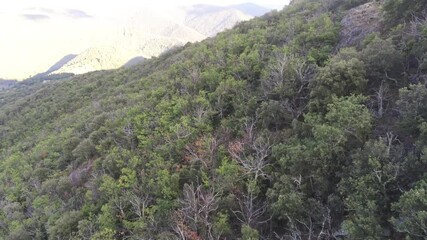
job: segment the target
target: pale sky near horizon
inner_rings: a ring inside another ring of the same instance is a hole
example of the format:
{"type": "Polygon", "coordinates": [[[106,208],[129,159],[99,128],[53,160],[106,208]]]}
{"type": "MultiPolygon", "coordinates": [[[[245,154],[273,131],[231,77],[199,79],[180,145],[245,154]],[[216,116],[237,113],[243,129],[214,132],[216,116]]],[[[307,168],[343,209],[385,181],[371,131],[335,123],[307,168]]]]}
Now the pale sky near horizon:
{"type": "Polygon", "coordinates": [[[160,11],[164,14],[168,14],[167,9],[179,6],[188,6],[198,4],[216,5],[223,6],[250,2],[273,9],[282,9],[291,0],[217,0],[213,1],[193,0],[154,0],[149,1],[139,0],[123,0],[119,1],[99,0],[15,0],[3,5],[0,9],[0,62],[0,78],[10,78],[23,79],[37,73],[42,69],[46,69],[63,56],[70,53],[77,54],[97,43],[105,41],[105,34],[111,32],[111,26],[135,9],[145,9],[145,12],[160,11]]]}
{"type": "Polygon", "coordinates": [[[102,0],[77,0],[69,1],[47,0],[15,0],[6,4],[0,9],[0,13],[6,11],[8,12],[13,11],[18,11],[24,9],[36,7],[37,8],[73,8],[90,11],[95,11],[110,8],[137,6],[145,6],[149,5],[153,6],[176,6],[200,4],[219,5],[230,5],[250,2],[271,8],[282,8],[289,3],[290,0],[213,0],[204,1],[200,0],[177,0],[173,1],[169,0],[157,0],[153,1],[133,0],[110,1],[102,0]]]}

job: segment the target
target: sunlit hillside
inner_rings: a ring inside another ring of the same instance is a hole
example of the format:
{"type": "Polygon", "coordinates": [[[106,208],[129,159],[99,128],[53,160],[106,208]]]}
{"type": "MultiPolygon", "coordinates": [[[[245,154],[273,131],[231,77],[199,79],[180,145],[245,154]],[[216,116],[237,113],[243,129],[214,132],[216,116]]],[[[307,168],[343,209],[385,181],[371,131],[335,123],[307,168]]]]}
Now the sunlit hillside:
{"type": "Polygon", "coordinates": [[[135,8],[122,8],[111,10],[106,13],[95,15],[74,9],[63,9],[59,10],[39,8],[21,10],[20,15],[0,13],[1,40],[0,49],[0,77],[7,79],[24,79],[44,72],[65,56],[76,53],[76,58],[72,59],[50,74],[70,73],[79,74],[97,70],[114,69],[122,66],[135,57],[149,58],[155,56],[175,46],[181,46],[188,42],[196,42],[214,35],[219,32],[232,27],[239,22],[264,14],[268,9],[255,5],[251,5],[255,10],[250,11],[240,5],[225,7],[220,7],[209,5],[197,5],[186,7],[175,7],[171,6],[157,7],[151,6],[135,8]],[[15,24],[6,24],[11,21],[15,24]]]}

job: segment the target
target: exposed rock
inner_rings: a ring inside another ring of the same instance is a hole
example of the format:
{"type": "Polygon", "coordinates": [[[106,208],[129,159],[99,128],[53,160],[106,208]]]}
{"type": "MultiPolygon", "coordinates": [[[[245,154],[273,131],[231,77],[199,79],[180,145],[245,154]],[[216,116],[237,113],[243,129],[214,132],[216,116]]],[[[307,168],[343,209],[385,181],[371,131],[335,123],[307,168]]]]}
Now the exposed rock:
{"type": "Polygon", "coordinates": [[[381,19],[380,10],[378,4],[373,2],[370,2],[354,8],[349,10],[344,17],[341,22],[342,28],[340,35],[341,40],[339,46],[340,48],[345,47],[354,46],[358,46],[365,38],[365,37],[371,33],[380,31],[381,25],[381,19]]]}
{"type": "Polygon", "coordinates": [[[70,173],[69,177],[69,181],[72,186],[79,186],[83,184],[87,181],[88,175],[91,171],[93,166],[93,162],[91,161],[88,162],[88,163],[75,170],[70,173]]]}

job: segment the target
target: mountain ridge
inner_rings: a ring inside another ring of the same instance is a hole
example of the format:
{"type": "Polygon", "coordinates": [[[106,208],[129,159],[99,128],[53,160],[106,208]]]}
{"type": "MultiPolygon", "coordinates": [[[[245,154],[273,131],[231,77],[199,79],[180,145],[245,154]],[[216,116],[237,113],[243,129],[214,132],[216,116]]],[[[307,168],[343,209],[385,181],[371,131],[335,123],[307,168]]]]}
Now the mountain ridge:
{"type": "MultiPolygon", "coordinates": [[[[93,49],[89,49],[80,54],[74,60],[52,73],[53,74],[67,73],[80,74],[91,71],[117,68],[122,66],[131,59],[137,56],[141,56],[145,58],[150,58],[158,55],[174,46],[178,46],[183,45],[187,42],[194,42],[199,41],[207,37],[211,37],[224,30],[232,27],[239,22],[248,20],[254,17],[265,13],[267,9],[254,4],[242,4],[237,5],[221,7],[209,5],[196,5],[186,8],[190,9],[185,12],[186,17],[184,23],[174,22],[166,23],[170,21],[166,19],[165,27],[158,27],[154,30],[138,30],[139,23],[149,21],[149,19],[143,19],[139,20],[137,15],[130,25],[130,29],[123,31],[132,36],[135,40],[130,39],[116,40],[121,42],[116,48],[114,43],[110,46],[94,53],[93,49]],[[142,41],[146,38],[149,44],[142,44],[146,47],[136,46],[130,52],[135,51],[131,54],[126,54],[122,56],[120,51],[115,51],[114,55],[119,57],[116,61],[111,57],[107,56],[114,56],[109,53],[108,48],[121,49],[128,49],[125,45],[134,45],[129,42],[142,41]],[[134,36],[155,33],[152,39],[145,37],[139,38],[134,36]],[[102,59],[106,57],[110,59],[103,64],[95,59],[102,59]],[[162,42],[159,37],[165,37],[170,38],[170,42],[166,39],[167,42],[162,42]],[[248,15],[244,12],[249,12],[257,15],[248,15]]],[[[140,12],[139,17],[145,14],[140,12]]]]}
{"type": "MultiPolygon", "coordinates": [[[[39,77],[50,74],[52,75],[65,73],[80,74],[90,71],[119,68],[132,58],[139,56],[146,58],[157,56],[162,52],[173,46],[183,45],[188,42],[196,42],[206,38],[214,36],[217,33],[233,26],[237,23],[251,18],[255,16],[246,15],[230,6],[228,7],[218,7],[210,5],[202,5],[190,7],[176,7],[168,9],[163,12],[155,11],[152,9],[141,9],[121,10],[113,13],[111,17],[104,19],[104,23],[96,23],[103,19],[87,15],[81,22],[86,21],[87,23],[85,27],[90,28],[91,24],[102,24],[97,30],[91,32],[98,32],[101,39],[95,40],[91,43],[87,40],[88,44],[83,48],[80,47],[86,44],[68,44],[61,47],[49,48],[45,50],[49,52],[48,56],[53,55],[51,52],[56,48],[65,48],[59,50],[63,51],[70,45],[70,49],[81,48],[76,55],[81,55],[62,65],[60,69],[56,69],[52,71],[47,67],[34,72],[28,73],[33,77],[39,77]],[[197,24],[198,18],[189,19],[190,13],[190,9],[197,10],[202,8],[209,12],[209,16],[196,16],[202,18],[203,24],[197,24]],[[122,48],[124,51],[117,51],[122,48]],[[103,58],[110,59],[104,61],[103,58]]],[[[39,26],[43,26],[49,24],[49,18],[45,21],[38,21],[39,26]]],[[[45,12],[35,9],[35,13],[41,13],[48,14],[52,11],[45,12]]],[[[41,61],[37,61],[40,66],[48,61],[45,60],[41,61]]],[[[264,8],[258,6],[259,12],[263,12],[264,8]]],[[[67,54],[75,52],[75,50],[67,50],[67,54]]],[[[18,75],[25,75],[22,70],[20,70],[18,75]]],[[[52,18],[59,18],[55,14],[52,18]]],[[[56,68],[59,66],[51,66],[50,68],[56,68]]],[[[21,68],[25,70],[25,66],[21,68]]],[[[96,39],[92,37],[89,39],[96,39]]]]}

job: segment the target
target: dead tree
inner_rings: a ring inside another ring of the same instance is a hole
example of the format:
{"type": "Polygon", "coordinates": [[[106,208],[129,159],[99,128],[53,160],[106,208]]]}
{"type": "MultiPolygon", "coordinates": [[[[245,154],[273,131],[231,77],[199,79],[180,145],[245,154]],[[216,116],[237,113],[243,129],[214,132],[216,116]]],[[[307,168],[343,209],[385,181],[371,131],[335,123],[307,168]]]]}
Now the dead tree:
{"type": "Polygon", "coordinates": [[[311,80],[315,72],[315,67],[305,59],[289,54],[277,53],[274,62],[270,64],[269,69],[270,73],[264,81],[262,85],[264,90],[265,97],[276,96],[274,95],[280,96],[283,105],[286,110],[292,114],[294,118],[299,118],[306,108],[307,106],[309,92],[308,88],[311,80]]]}
{"type": "Polygon", "coordinates": [[[255,135],[255,122],[248,122],[246,125],[245,134],[244,138],[230,143],[228,150],[232,158],[237,161],[244,171],[246,175],[251,175],[256,182],[260,177],[268,177],[268,175],[264,169],[270,165],[268,157],[270,154],[272,145],[270,142],[270,138],[268,135],[264,136],[259,136],[255,135]]]}
{"type": "Polygon", "coordinates": [[[183,188],[183,196],[180,200],[181,207],[176,211],[176,222],[175,231],[179,235],[185,237],[184,239],[207,239],[212,240],[216,239],[213,232],[213,215],[218,207],[218,199],[219,194],[215,193],[213,189],[205,189],[200,185],[196,187],[192,185],[185,184],[183,188]]]}

